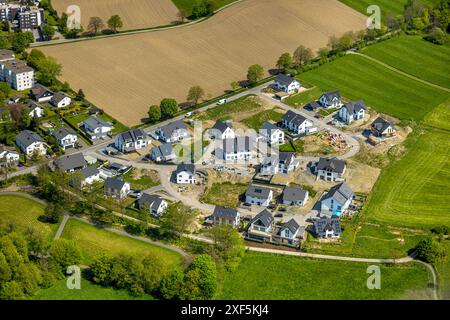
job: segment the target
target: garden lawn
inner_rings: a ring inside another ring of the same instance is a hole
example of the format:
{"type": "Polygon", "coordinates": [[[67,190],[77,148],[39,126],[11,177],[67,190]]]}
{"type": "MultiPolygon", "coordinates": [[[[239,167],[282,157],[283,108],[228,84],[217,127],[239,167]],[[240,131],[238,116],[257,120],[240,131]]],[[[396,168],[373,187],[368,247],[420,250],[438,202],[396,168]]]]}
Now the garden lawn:
{"type": "Polygon", "coordinates": [[[281,122],[283,115],[284,114],[278,111],[282,111],[281,110],[277,108],[273,108],[273,109],[260,112],[252,116],[241,121],[243,123],[248,127],[255,130],[257,133],[260,130],[264,122],[271,122],[269,121],[276,123],[281,122]]]}
{"type": "Polygon", "coordinates": [[[44,214],[45,206],[39,203],[21,196],[0,195],[0,223],[7,223],[10,221],[14,222],[20,230],[25,230],[29,227],[32,227],[39,231],[49,239],[52,239],[58,227],[58,224],[49,224],[39,221],[39,217],[44,214]]]}
{"type": "Polygon", "coordinates": [[[32,299],[35,300],[153,300],[153,297],[149,295],[144,295],[136,297],[132,295],[126,290],[118,290],[111,287],[104,287],[95,284],[83,278],[81,280],[81,290],[71,290],[67,288],[66,279],[60,280],[54,285],[52,287],[45,289],[40,289],[32,299]]]}
{"type": "Polygon", "coordinates": [[[317,87],[314,87],[308,90],[291,96],[285,99],[284,102],[289,105],[293,107],[300,107],[308,103],[318,100],[322,94],[323,93],[321,89],[317,87]]]}
{"type": "Polygon", "coordinates": [[[381,290],[369,290],[366,285],[368,277],[367,270],[368,265],[363,263],[313,259],[307,259],[289,256],[247,252],[238,268],[231,273],[225,273],[221,290],[217,295],[216,299],[278,299],[282,300],[299,299],[400,299],[411,292],[423,292],[427,291],[428,274],[424,266],[417,264],[411,264],[392,266],[379,265],[381,270],[381,290]]]}
{"type": "Polygon", "coordinates": [[[230,115],[236,113],[256,110],[262,108],[262,105],[254,95],[250,95],[248,96],[242,97],[231,102],[221,105],[217,106],[202,113],[195,117],[196,120],[204,121],[209,120],[217,121],[218,120],[225,120],[230,119],[230,115]]]}
{"type": "Polygon", "coordinates": [[[362,49],[361,52],[402,71],[432,83],[448,88],[450,88],[450,46],[442,46],[436,45],[424,40],[418,36],[405,36],[396,37],[362,49]]]}
{"type": "Polygon", "coordinates": [[[396,226],[404,226],[414,228],[430,228],[442,225],[450,226],[450,140],[448,131],[418,126],[405,142],[406,154],[399,160],[386,168],[378,180],[370,197],[364,212],[368,219],[396,226]]]}
{"type": "Polygon", "coordinates": [[[83,254],[83,259],[82,263],[88,264],[103,254],[116,255],[120,253],[132,253],[143,256],[149,253],[158,256],[161,260],[166,265],[167,269],[181,262],[182,258],[179,254],[173,251],[134,239],[123,236],[104,230],[100,229],[88,224],[71,218],[67,223],[63,232],[62,238],[68,239],[76,241],[82,250],[83,254]]]}
{"type": "Polygon", "coordinates": [[[326,91],[338,89],[344,97],[353,100],[358,100],[363,99],[367,105],[380,112],[386,113],[401,119],[414,120],[422,120],[426,114],[442,103],[449,97],[448,93],[444,91],[419,82],[402,75],[364,57],[353,55],[349,55],[335,60],[298,76],[301,81],[306,81],[315,85],[326,91]]]}
{"type": "Polygon", "coordinates": [[[223,182],[225,183],[213,183],[211,187],[206,190],[200,201],[211,204],[232,208],[236,208],[239,204],[241,195],[244,194],[248,186],[247,184],[239,183],[223,182]]]}
{"type": "Polygon", "coordinates": [[[433,111],[428,114],[427,115],[424,120],[424,123],[430,126],[443,129],[448,130],[450,131],[450,99],[444,103],[435,108],[433,111]]]}

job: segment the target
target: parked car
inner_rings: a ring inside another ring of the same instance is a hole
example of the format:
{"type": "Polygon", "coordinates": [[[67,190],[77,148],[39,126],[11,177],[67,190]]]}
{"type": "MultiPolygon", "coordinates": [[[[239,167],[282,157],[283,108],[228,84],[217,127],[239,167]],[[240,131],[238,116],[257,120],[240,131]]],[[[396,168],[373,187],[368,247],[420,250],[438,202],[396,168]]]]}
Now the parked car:
{"type": "Polygon", "coordinates": [[[186,119],[187,117],[191,117],[193,114],[193,112],[189,112],[185,114],[186,119]]]}
{"type": "Polygon", "coordinates": [[[277,213],[279,214],[275,214],[274,217],[277,218],[283,218],[283,214],[281,213],[277,213]]]}
{"type": "Polygon", "coordinates": [[[227,99],[223,99],[219,100],[216,104],[217,105],[222,105],[227,103],[227,99]]]}

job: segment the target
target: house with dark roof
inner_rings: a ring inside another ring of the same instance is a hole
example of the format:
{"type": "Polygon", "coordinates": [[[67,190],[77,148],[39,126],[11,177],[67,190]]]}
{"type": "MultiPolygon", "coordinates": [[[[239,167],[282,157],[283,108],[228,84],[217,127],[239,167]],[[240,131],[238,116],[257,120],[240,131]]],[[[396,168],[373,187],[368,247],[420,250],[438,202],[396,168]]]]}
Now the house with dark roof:
{"type": "Polygon", "coordinates": [[[295,78],[279,73],[276,77],[274,81],[274,85],[277,90],[282,91],[288,94],[292,94],[298,92],[301,87],[301,86],[300,82],[295,79],[295,78]]]}
{"type": "Polygon", "coordinates": [[[167,162],[172,160],[176,158],[172,145],[169,143],[164,143],[162,144],[154,147],[150,149],[149,157],[152,161],[159,162],[167,162]]]}
{"type": "Polygon", "coordinates": [[[315,219],[313,221],[313,225],[315,234],[319,237],[324,238],[339,238],[342,232],[342,229],[340,223],[340,218],[338,217],[323,217],[325,218],[315,219]]]}
{"type": "Polygon", "coordinates": [[[104,191],[105,195],[118,199],[123,199],[127,196],[130,191],[130,184],[118,178],[107,178],[104,185],[104,191]]]}
{"type": "Polygon", "coordinates": [[[300,244],[300,239],[303,239],[305,235],[305,227],[299,225],[294,219],[290,219],[289,221],[276,228],[275,234],[273,236],[273,241],[282,244],[296,247],[300,244]]]}
{"type": "Polygon", "coordinates": [[[251,185],[247,188],[245,195],[245,201],[247,204],[251,204],[261,206],[265,206],[265,207],[269,206],[271,202],[273,199],[273,192],[272,190],[268,188],[251,185]]]}
{"type": "Polygon", "coordinates": [[[116,149],[123,153],[127,153],[132,152],[139,150],[148,146],[152,142],[148,138],[147,133],[142,129],[136,128],[138,129],[134,129],[118,134],[115,138],[115,145],[116,149]]]}
{"type": "Polygon", "coordinates": [[[396,131],[393,124],[392,124],[386,120],[380,117],[378,117],[371,125],[371,131],[374,136],[379,137],[386,137],[394,135],[396,131]]]}
{"type": "Polygon", "coordinates": [[[246,234],[245,233],[246,238],[257,241],[264,242],[268,242],[272,241],[272,234],[274,230],[274,219],[272,215],[269,211],[265,209],[256,215],[250,222],[248,226],[246,234]]]}
{"type": "Polygon", "coordinates": [[[40,84],[35,84],[35,86],[31,89],[30,94],[31,98],[40,103],[46,102],[50,101],[53,97],[55,93],[46,87],[40,84]]]}
{"type": "Polygon", "coordinates": [[[264,158],[259,167],[260,173],[264,175],[274,175],[279,173],[284,174],[289,174],[297,169],[299,165],[299,161],[295,160],[295,154],[291,152],[278,152],[280,153],[268,156],[264,158]]]}
{"type": "Polygon", "coordinates": [[[40,105],[35,102],[31,101],[30,101],[26,107],[28,110],[30,118],[41,118],[44,114],[44,108],[40,105]]]}
{"type": "Polygon", "coordinates": [[[283,192],[282,197],[282,203],[285,205],[293,205],[304,206],[308,200],[309,196],[309,192],[308,191],[301,188],[295,187],[286,187],[283,192]]]}
{"type": "Polygon", "coordinates": [[[150,214],[158,218],[160,218],[168,207],[168,202],[158,195],[152,195],[145,193],[143,193],[141,197],[137,200],[136,201],[136,207],[141,210],[148,210],[150,214]]]}
{"type": "Polygon", "coordinates": [[[341,120],[347,124],[349,124],[354,121],[362,119],[364,119],[367,108],[362,100],[359,101],[346,103],[339,111],[339,117],[341,120]]]}
{"type": "Polygon", "coordinates": [[[65,93],[61,91],[57,92],[57,94],[56,92],[50,100],[50,104],[57,108],[61,108],[69,106],[72,102],[72,100],[70,96],[69,96],[65,93]]]}
{"type": "Polygon", "coordinates": [[[212,224],[217,225],[228,225],[236,229],[239,225],[240,219],[240,214],[237,210],[220,206],[216,206],[213,213],[211,217],[212,224]]]}
{"type": "Polygon", "coordinates": [[[285,140],[285,136],[284,131],[274,124],[268,122],[264,122],[260,130],[259,130],[262,140],[266,142],[270,145],[277,145],[284,144],[285,140]]]}
{"type": "Polygon", "coordinates": [[[327,181],[342,181],[346,170],[346,165],[344,160],[342,160],[335,158],[320,158],[316,165],[317,179],[321,179],[327,181]]]}
{"type": "Polygon", "coordinates": [[[18,152],[13,148],[7,147],[3,145],[0,145],[0,167],[5,166],[11,165],[20,163],[19,162],[20,156],[18,152]]]}
{"type": "Polygon", "coordinates": [[[84,168],[87,166],[87,162],[84,157],[82,153],[74,153],[76,154],[66,155],[61,157],[54,161],[54,163],[57,168],[62,170],[66,172],[74,172],[75,170],[79,170],[84,168]]]}
{"type": "Polygon", "coordinates": [[[311,102],[305,105],[304,108],[305,109],[309,111],[316,111],[321,107],[319,103],[316,101],[312,101],[314,102],[311,102]]]}
{"type": "Polygon", "coordinates": [[[323,108],[329,109],[330,108],[339,108],[343,105],[342,98],[339,92],[340,91],[335,90],[337,91],[326,92],[319,98],[319,102],[323,108]]]}
{"type": "Polygon", "coordinates": [[[100,175],[100,171],[94,166],[88,166],[78,171],[79,177],[75,176],[70,180],[70,184],[74,187],[79,188],[81,188],[87,185],[92,185],[93,183],[101,181],[100,175]]]}
{"type": "Polygon", "coordinates": [[[234,139],[235,137],[235,133],[231,122],[229,121],[217,121],[214,125],[208,132],[211,139],[223,139],[221,140],[228,139],[234,139]]]}
{"type": "Polygon", "coordinates": [[[74,148],[78,140],[78,136],[70,131],[64,127],[61,127],[54,131],[53,135],[58,143],[62,148],[64,151],[68,148],[74,148]]]}
{"type": "Polygon", "coordinates": [[[193,164],[179,164],[175,172],[176,182],[178,184],[195,184],[196,182],[196,172],[195,165],[193,164]]]}
{"type": "Polygon", "coordinates": [[[355,194],[349,186],[345,183],[341,183],[331,188],[320,200],[320,214],[328,216],[340,216],[347,210],[355,196],[355,194]]]}
{"type": "Polygon", "coordinates": [[[43,155],[47,154],[46,146],[44,142],[43,138],[36,133],[29,130],[25,130],[21,132],[16,136],[16,143],[20,150],[28,156],[32,156],[34,154],[43,155]]]}
{"type": "Polygon", "coordinates": [[[161,141],[168,143],[172,143],[180,141],[189,138],[190,136],[189,132],[184,122],[180,120],[176,120],[168,124],[157,129],[155,133],[161,141]]]}
{"type": "Polygon", "coordinates": [[[81,128],[87,135],[90,139],[94,140],[103,138],[107,136],[112,130],[114,126],[110,123],[98,118],[91,117],[83,121],[81,128]]]}
{"type": "Polygon", "coordinates": [[[215,148],[215,154],[217,158],[222,160],[229,161],[236,161],[243,160],[245,161],[253,159],[253,148],[254,144],[252,139],[248,136],[239,136],[234,138],[221,140],[219,141],[220,146],[215,148]]]}
{"type": "Polygon", "coordinates": [[[314,133],[318,131],[317,126],[316,128],[311,120],[307,119],[303,116],[290,110],[282,117],[282,123],[283,127],[287,129],[296,135],[308,135],[314,133]]]}

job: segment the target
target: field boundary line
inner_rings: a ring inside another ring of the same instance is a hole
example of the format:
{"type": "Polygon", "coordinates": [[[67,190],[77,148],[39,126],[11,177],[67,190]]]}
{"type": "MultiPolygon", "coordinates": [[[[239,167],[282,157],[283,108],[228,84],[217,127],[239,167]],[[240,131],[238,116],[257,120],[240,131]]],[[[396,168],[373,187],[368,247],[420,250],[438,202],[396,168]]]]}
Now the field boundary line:
{"type": "Polygon", "coordinates": [[[365,54],[360,53],[351,51],[347,51],[347,54],[361,56],[367,59],[377,63],[391,70],[409,78],[438,89],[440,89],[450,93],[450,89],[433,83],[429,82],[418,77],[410,74],[392,66],[379,60],[365,54]]]}

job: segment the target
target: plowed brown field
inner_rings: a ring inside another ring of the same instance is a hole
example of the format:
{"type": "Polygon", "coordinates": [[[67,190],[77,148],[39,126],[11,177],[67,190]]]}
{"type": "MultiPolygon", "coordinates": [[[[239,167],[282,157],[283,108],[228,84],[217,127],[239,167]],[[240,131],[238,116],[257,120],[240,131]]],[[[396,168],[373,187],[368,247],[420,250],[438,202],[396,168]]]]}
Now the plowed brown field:
{"type": "Polygon", "coordinates": [[[176,20],[177,9],[171,0],[52,0],[53,6],[60,16],[65,11],[69,5],[78,5],[81,10],[81,21],[85,31],[90,18],[94,16],[98,16],[103,19],[104,23],[113,15],[118,14],[122,19],[124,25],[122,30],[138,29],[163,25],[167,25],[176,20]]]}
{"type": "Polygon", "coordinates": [[[330,35],[339,35],[347,31],[364,29],[366,17],[335,0],[246,0],[227,9],[201,23],[170,30],[102,39],[40,48],[46,53],[55,57],[63,64],[63,79],[68,81],[75,89],[82,88],[90,100],[127,125],[137,124],[146,114],[149,105],[157,103],[164,97],[172,97],[184,102],[189,87],[197,84],[202,86],[208,94],[218,95],[230,87],[230,82],[245,79],[247,69],[249,65],[258,63],[264,66],[266,70],[273,68],[278,57],[284,52],[293,52],[295,48],[302,44],[315,50],[326,45],[330,35]]]}

